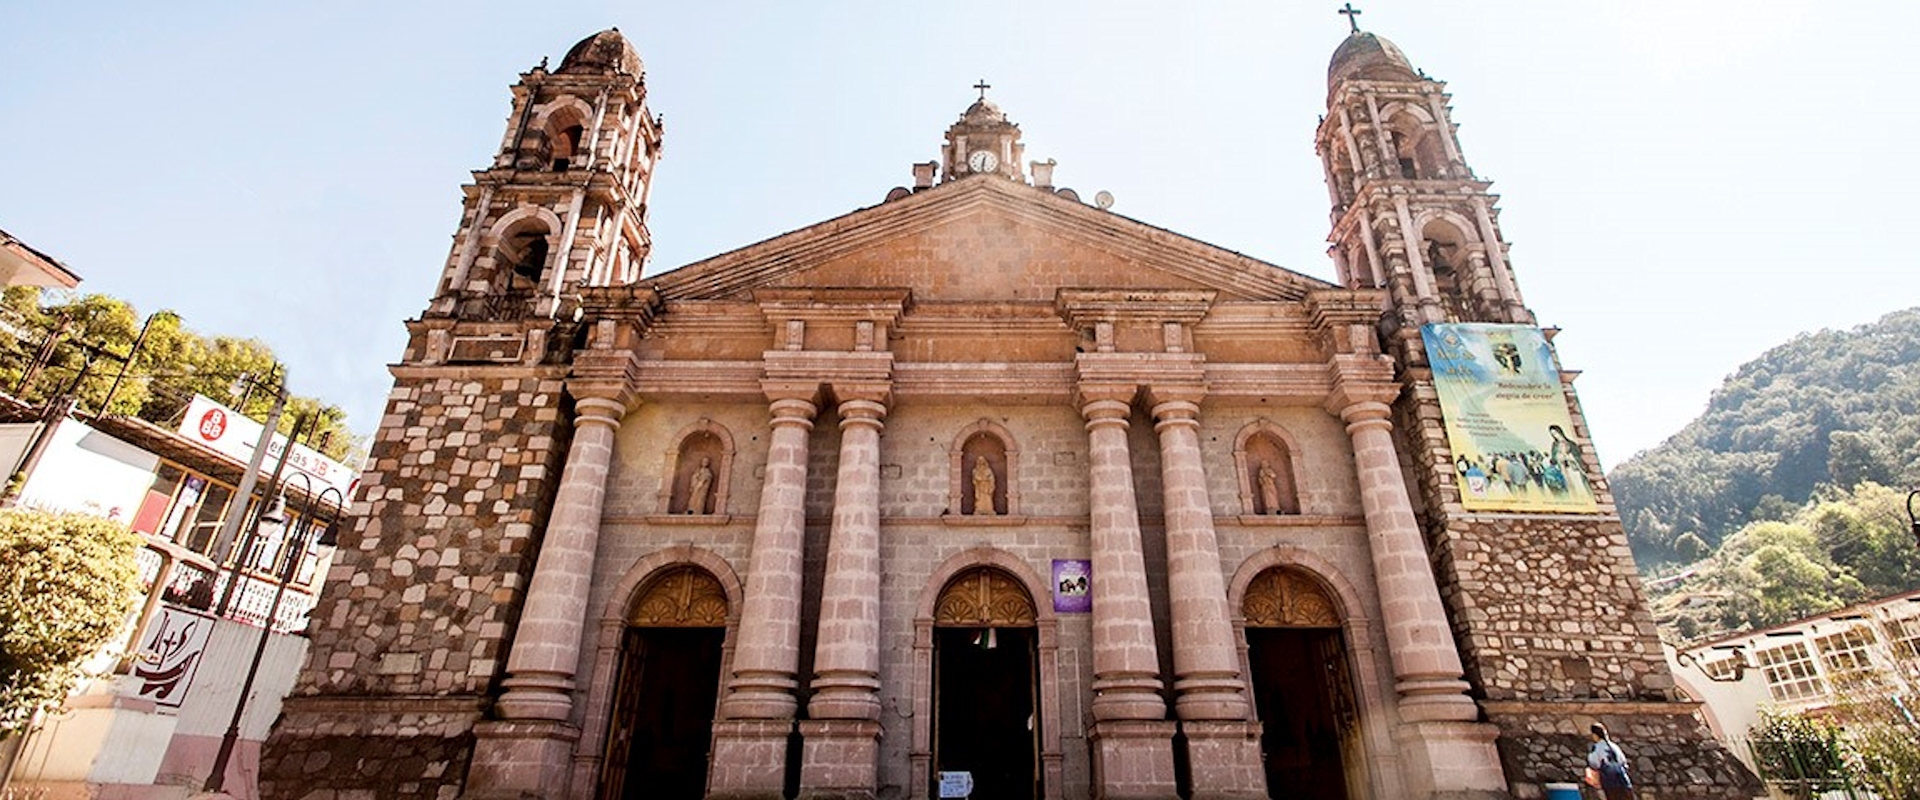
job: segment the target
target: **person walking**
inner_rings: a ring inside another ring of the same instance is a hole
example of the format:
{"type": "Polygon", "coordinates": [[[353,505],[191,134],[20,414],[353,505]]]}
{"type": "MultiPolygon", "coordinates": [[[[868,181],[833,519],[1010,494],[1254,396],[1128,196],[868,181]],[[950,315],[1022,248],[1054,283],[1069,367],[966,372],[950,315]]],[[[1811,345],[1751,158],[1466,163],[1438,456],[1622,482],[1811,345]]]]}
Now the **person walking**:
{"type": "Polygon", "coordinates": [[[1599,787],[1607,800],[1631,800],[1634,795],[1623,752],[1618,745],[1611,740],[1604,724],[1596,722],[1589,727],[1592,740],[1587,757],[1587,766],[1599,779],[1599,787]]]}

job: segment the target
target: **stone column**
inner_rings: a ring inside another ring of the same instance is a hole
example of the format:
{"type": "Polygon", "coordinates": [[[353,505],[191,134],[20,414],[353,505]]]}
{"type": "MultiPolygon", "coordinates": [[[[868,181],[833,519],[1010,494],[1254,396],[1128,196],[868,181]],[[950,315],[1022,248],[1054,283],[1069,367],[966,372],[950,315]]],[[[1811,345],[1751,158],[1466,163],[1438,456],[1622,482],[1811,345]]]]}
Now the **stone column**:
{"type": "Polygon", "coordinates": [[[1469,696],[1461,660],[1443,606],[1427,550],[1412,507],[1391,433],[1391,386],[1370,386],[1368,391],[1337,390],[1329,406],[1346,422],[1354,452],[1363,508],[1402,725],[1396,733],[1408,782],[1417,797],[1455,792],[1504,790],[1505,782],[1493,744],[1498,731],[1477,721],[1480,709],[1469,696]]]}
{"type": "Polygon", "coordinates": [[[1162,485],[1166,530],[1175,684],[1175,710],[1186,738],[1194,798],[1251,798],[1267,796],[1259,742],[1259,723],[1252,719],[1230,614],[1198,436],[1198,390],[1166,390],[1156,387],[1151,394],[1160,446],[1162,485]]]}
{"type": "Polygon", "coordinates": [[[1090,734],[1096,796],[1110,800],[1172,797],[1175,789],[1171,743],[1174,726],[1166,717],[1147,587],[1127,434],[1131,389],[1091,396],[1082,409],[1089,435],[1090,518],[1093,579],[1093,725],[1090,734]]]}
{"type": "Polygon", "coordinates": [[[772,421],[761,499],[751,551],[729,685],[720,703],[714,733],[709,798],[779,798],[784,784],[786,750],[798,704],[796,700],[808,442],[816,407],[811,398],[770,392],[772,421]]]}
{"type": "Polygon", "coordinates": [[[887,407],[870,392],[866,398],[844,399],[840,404],[841,445],[814,664],[813,693],[808,703],[809,720],[800,723],[803,740],[801,797],[843,800],[872,800],[877,790],[880,733],[879,668],[880,599],[879,492],[880,436],[887,407]]]}
{"type": "Polygon", "coordinates": [[[573,694],[596,551],[605,486],[617,430],[628,409],[624,390],[578,397],[576,405],[575,431],[506,666],[505,692],[495,704],[499,719],[476,726],[476,744],[468,782],[468,797],[516,797],[553,792],[567,784],[579,730],[573,725],[573,694]]]}

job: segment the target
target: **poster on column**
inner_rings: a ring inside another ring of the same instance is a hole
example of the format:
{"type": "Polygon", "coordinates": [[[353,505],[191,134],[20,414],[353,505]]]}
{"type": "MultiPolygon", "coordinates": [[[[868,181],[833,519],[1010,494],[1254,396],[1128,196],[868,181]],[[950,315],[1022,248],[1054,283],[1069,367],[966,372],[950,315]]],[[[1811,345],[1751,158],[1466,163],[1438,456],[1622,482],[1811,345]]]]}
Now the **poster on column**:
{"type": "Polygon", "coordinates": [[[1521,325],[1452,323],[1424,325],[1422,332],[1443,414],[1463,504],[1468,510],[1590,513],[1598,510],[1587,475],[1581,446],[1571,438],[1574,430],[1557,365],[1549,344],[1539,329],[1521,325]]]}
{"type": "Polygon", "coordinates": [[[1053,606],[1056,613],[1087,613],[1091,611],[1091,587],[1090,583],[1091,561],[1084,560],[1054,559],[1052,563],[1053,606]]]}

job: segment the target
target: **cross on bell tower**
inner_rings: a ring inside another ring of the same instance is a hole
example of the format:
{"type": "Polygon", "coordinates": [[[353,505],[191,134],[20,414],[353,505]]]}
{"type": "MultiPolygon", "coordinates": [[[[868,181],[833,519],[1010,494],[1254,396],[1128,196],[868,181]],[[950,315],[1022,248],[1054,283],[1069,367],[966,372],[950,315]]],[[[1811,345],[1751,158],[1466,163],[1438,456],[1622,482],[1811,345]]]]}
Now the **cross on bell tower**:
{"type": "Polygon", "coordinates": [[[1338,12],[1348,17],[1353,31],[1334,53],[1329,68],[1328,110],[1316,137],[1333,208],[1330,252],[1342,283],[1352,288],[1387,288],[1394,309],[1387,321],[1398,353],[1416,363],[1425,363],[1418,327],[1433,322],[1532,322],[1510,269],[1490,183],[1477,177],[1464,159],[1451,117],[1445,85],[1420,73],[1390,40],[1359,29],[1350,4],[1338,12]]]}

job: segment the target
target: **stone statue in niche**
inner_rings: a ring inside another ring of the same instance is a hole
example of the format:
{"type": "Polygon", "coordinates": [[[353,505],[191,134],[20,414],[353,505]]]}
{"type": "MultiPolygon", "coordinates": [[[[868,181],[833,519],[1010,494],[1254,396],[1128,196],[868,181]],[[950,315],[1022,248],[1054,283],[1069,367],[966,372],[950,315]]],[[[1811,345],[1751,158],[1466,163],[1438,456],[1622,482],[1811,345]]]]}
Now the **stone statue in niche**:
{"type": "Polygon", "coordinates": [[[690,477],[686,499],[685,514],[705,514],[714,477],[709,458],[702,458],[699,468],[690,477]]]}
{"type": "Polygon", "coordinates": [[[1260,510],[1263,514],[1281,514],[1280,493],[1277,481],[1277,473],[1269,463],[1263,461],[1258,467],[1257,478],[1259,494],[1262,506],[1260,510]]]}
{"type": "Polygon", "coordinates": [[[996,484],[996,479],[992,468],[986,456],[977,456],[971,474],[975,515],[997,515],[994,499],[996,484]]]}

